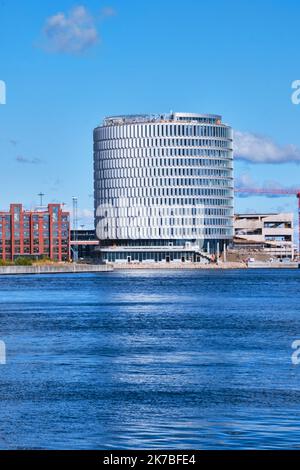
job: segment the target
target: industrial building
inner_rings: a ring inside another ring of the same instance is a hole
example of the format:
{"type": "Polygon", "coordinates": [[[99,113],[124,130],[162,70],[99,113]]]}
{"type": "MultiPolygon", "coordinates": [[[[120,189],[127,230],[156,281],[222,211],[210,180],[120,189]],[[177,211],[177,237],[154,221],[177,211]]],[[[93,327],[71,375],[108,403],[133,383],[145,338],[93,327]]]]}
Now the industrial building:
{"type": "Polygon", "coordinates": [[[11,204],[8,212],[0,211],[0,258],[4,261],[14,261],[20,257],[29,257],[34,259],[49,258],[54,261],[68,261],[70,258],[70,217],[69,213],[63,210],[60,204],[49,204],[46,209],[42,207],[32,211],[25,211],[21,204],[11,204]]]}
{"type": "Polygon", "coordinates": [[[106,118],[102,124],[94,130],[94,192],[96,233],[100,243],[100,254],[103,261],[118,262],[158,262],[187,261],[200,262],[207,259],[208,254],[217,256],[233,239],[233,170],[232,129],[223,123],[220,115],[181,113],[172,113],[167,115],[127,115],[106,118]]]}
{"type": "Polygon", "coordinates": [[[277,214],[271,213],[263,214],[236,214],[234,221],[234,248],[240,248],[261,250],[273,257],[288,258],[293,259],[295,254],[293,213],[281,213],[277,214]]]}

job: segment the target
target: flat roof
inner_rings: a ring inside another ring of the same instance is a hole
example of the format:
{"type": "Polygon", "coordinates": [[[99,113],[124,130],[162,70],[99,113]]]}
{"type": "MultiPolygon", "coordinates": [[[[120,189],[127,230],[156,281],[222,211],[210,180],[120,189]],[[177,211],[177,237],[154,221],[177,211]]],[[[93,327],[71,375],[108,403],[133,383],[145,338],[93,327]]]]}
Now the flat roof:
{"type": "Polygon", "coordinates": [[[246,217],[244,218],[251,217],[260,217],[277,216],[283,216],[281,215],[289,216],[293,216],[293,213],[289,212],[279,212],[277,213],[271,212],[269,213],[237,213],[236,212],[235,217],[246,217]]]}
{"type": "Polygon", "coordinates": [[[169,122],[174,123],[181,122],[194,123],[205,122],[206,120],[211,121],[215,121],[215,123],[221,124],[222,116],[215,114],[204,114],[181,112],[171,112],[164,114],[133,114],[123,115],[109,116],[104,118],[103,124],[104,126],[111,125],[146,123],[146,122],[153,123],[169,122]]]}

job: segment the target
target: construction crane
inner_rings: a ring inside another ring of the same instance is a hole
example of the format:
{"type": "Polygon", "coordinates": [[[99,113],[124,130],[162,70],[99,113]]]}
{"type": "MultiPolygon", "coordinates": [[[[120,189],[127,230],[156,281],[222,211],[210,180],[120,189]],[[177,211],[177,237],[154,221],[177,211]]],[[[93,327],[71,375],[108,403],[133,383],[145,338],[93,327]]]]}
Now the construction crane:
{"type": "Polygon", "coordinates": [[[235,188],[235,193],[240,193],[252,195],[259,195],[290,196],[296,196],[298,199],[298,233],[299,239],[298,252],[298,256],[300,256],[300,189],[268,188],[252,188],[242,187],[240,188],[235,188]]]}

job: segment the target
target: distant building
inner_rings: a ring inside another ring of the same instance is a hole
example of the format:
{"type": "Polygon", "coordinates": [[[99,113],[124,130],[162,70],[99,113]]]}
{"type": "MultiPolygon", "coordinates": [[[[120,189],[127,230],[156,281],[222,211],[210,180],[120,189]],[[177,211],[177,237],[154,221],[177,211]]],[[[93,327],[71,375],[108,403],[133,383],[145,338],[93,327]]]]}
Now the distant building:
{"type": "Polygon", "coordinates": [[[64,211],[59,204],[49,204],[47,208],[42,208],[32,211],[25,211],[21,204],[11,204],[9,212],[4,212],[0,211],[0,259],[4,260],[13,261],[19,257],[29,257],[39,259],[44,257],[56,261],[68,261],[70,258],[70,218],[69,213],[64,211]]]}
{"type": "Polygon", "coordinates": [[[94,171],[95,223],[98,237],[100,241],[100,254],[104,261],[118,262],[201,261],[204,252],[214,254],[219,252],[233,239],[233,170],[232,129],[223,123],[220,115],[184,113],[172,113],[167,115],[134,115],[109,117],[104,120],[103,124],[94,130],[94,171]]]}
{"type": "Polygon", "coordinates": [[[234,246],[238,248],[253,248],[260,249],[267,253],[272,257],[279,257],[294,258],[294,238],[293,213],[286,213],[270,214],[266,213],[264,214],[236,214],[234,222],[234,246]]]}
{"type": "Polygon", "coordinates": [[[80,229],[78,230],[71,230],[71,255],[74,260],[74,249],[77,249],[78,257],[79,260],[84,260],[91,259],[97,257],[99,258],[99,252],[95,250],[99,245],[99,241],[96,237],[95,229],[80,229]]]}

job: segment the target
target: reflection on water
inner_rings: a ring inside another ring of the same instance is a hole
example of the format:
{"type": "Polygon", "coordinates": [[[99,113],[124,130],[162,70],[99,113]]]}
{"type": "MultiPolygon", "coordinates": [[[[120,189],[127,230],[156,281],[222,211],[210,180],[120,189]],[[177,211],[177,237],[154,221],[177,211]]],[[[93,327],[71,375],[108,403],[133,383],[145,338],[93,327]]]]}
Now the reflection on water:
{"type": "Polygon", "coordinates": [[[79,449],[138,448],[246,448],[298,448],[300,440],[300,368],[291,364],[291,342],[300,337],[300,318],[298,305],[300,290],[300,271],[188,271],[135,271],[97,274],[6,277],[0,278],[0,338],[7,344],[7,366],[0,366],[1,401],[0,416],[0,448],[75,448],[79,449]]]}

